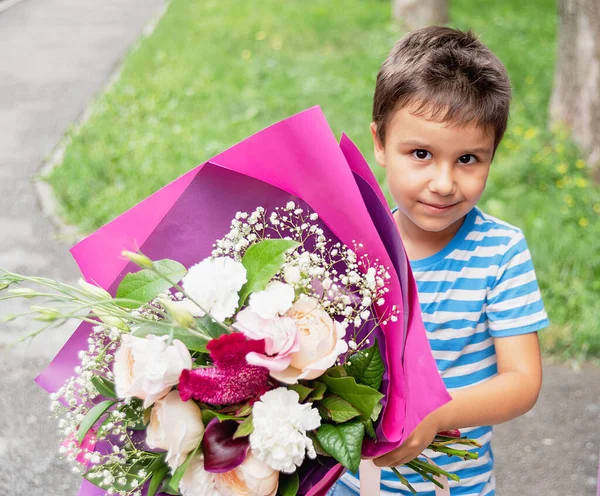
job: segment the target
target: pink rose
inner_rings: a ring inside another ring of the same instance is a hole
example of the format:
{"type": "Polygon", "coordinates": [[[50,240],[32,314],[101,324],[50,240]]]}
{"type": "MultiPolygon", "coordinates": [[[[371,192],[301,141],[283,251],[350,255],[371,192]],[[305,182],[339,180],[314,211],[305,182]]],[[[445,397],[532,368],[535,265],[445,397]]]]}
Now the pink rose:
{"type": "Polygon", "coordinates": [[[293,384],[302,379],[314,379],[320,376],[329,368],[334,365],[338,356],[348,350],[348,344],[344,341],[345,329],[339,322],[333,320],[316,299],[302,294],[286,315],[294,320],[298,330],[297,339],[298,350],[290,353],[291,360],[289,365],[284,371],[272,371],[271,375],[276,379],[287,384],[293,384]]]}
{"type": "Polygon", "coordinates": [[[291,353],[299,350],[297,339],[298,329],[294,320],[289,317],[273,317],[268,319],[262,318],[249,307],[238,313],[235,323],[233,327],[245,335],[250,340],[265,340],[265,354],[251,352],[246,355],[247,362],[252,365],[265,367],[272,371],[282,371],[288,368],[292,360],[291,353]]]}

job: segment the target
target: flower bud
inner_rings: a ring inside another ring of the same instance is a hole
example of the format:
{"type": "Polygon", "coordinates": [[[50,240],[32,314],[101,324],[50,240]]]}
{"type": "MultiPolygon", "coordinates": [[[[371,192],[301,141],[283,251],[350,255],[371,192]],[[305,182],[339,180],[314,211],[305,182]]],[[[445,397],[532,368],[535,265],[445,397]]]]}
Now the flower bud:
{"type": "Polygon", "coordinates": [[[153,262],[146,256],[140,253],[135,253],[127,250],[123,250],[121,254],[140,267],[146,269],[153,269],[154,267],[153,262]]]}
{"type": "Polygon", "coordinates": [[[110,299],[113,297],[107,291],[100,287],[87,282],[83,279],[79,279],[78,284],[81,289],[89,295],[97,298],[106,299],[110,299]]]}
{"type": "Polygon", "coordinates": [[[30,288],[16,288],[14,289],[9,289],[9,293],[17,296],[21,296],[27,298],[32,298],[36,296],[37,292],[34,290],[30,288]]]}
{"type": "Polygon", "coordinates": [[[125,321],[118,317],[111,315],[105,310],[101,308],[91,308],[97,318],[98,318],[103,322],[109,326],[116,327],[121,330],[125,331],[129,331],[129,328],[125,322],[125,321]]]}
{"type": "Polygon", "coordinates": [[[33,306],[32,305],[31,310],[37,311],[39,315],[35,317],[35,320],[46,322],[52,322],[57,320],[61,318],[62,314],[57,310],[49,308],[33,306]]]}
{"type": "Polygon", "coordinates": [[[195,320],[192,314],[186,309],[182,305],[178,305],[177,303],[172,301],[165,298],[161,298],[160,301],[161,304],[172,318],[176,322],[180,325],[187,328],[195,328],[195,320]]]}

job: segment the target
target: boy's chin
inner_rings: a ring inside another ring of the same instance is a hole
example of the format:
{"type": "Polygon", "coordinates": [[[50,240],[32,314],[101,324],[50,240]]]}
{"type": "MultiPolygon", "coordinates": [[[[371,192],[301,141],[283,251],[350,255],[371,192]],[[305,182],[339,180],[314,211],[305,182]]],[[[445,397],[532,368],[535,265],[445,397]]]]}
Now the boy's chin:
{"type": "Polygon", "coordinates": [[[411,220],[420,230],[431,233],[443,233],[449,230],[457,230],[462,223],[465,216],[463,215],[459,217],[450,219],[446,218],[433,218],[420,216],[411,220]]]}

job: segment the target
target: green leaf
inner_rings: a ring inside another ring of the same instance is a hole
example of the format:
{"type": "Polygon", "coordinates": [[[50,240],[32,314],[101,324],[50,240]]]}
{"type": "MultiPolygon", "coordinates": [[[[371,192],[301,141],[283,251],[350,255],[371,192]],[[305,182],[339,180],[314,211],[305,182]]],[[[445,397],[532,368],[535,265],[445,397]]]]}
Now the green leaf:
{"type": "Polygon", "coordinates": [[[381,356],[377,341],[376,339],[374,345],[366,349],[357,352],[351,355],[348,360],[350,363],[345,366],[347,372],[356,379],[357,382],[379,390],[385,370],[385,365],[381,356]]]}
{"type": "Polygon", "coordinates": [[[206,344],[209,340],[209,338],[201,336],[193,331],[193,330],[180,327],[174,327],[170,328],[166,326],[150,323],[146,323],[136,328],[130,333],[134,336],[139,337],[144,337],[151,334],[158,336],[173,335],[173,339],[179,339],[189,350],[207,353],[206,344]]]}
{"type": "Polygon", "coordinates": [[[371,420],[374,422],[378,419],[381,412],[383,408],[383,405],[380,403],[378,403],[373,410],[372,414],[371,412],[370,420],[371,420]]]}
{"type": "Polygon", "coordinates": [[[312,388],[305,386],[301,384],[295,384],[287,386],[287,388],[296,391],[299,395],[299,401],[302,402],[314,391],[312,388]]]}
{"type": "Polygon", "coordinates": [[[101,395],[108,398],[117,399],[117,395],[115,391],[115,384],[111,381],[101,376],[95,376],[91,378],[91,381],[94,386],[101,395]]]}
{"type": "Polygon", "coordinates": [[[246,437],[253,433],[254,428],[253,423],[253,419],[252,415],[248,416],[238,427],[236,431],[233,436],[233,439],[236,439],[240,437],[246,437]]]}
{"type": "Polygon", "coordinates": [[[296,496],[297,492],[299,488],[299,477],[297,471],[290,474],[280,473],[279,480],[278,495],[283,496],[296,496]]]}
{"type": "Polygon", "coordinates": [[[221,421],[226,420],[230,420],[243,421],[247,418],[238,416],[225,414],[211,410],[207,409],[202,409],[202,420],[204,425],[208,425],[209,422],[215,418],[217,418],[221,421]]]}
{"type": "Polygon", "coordinates": [[[228,332],[227,330],[208,315],[195,319],[196,325],[202,330],[210,337],[215,339],[228,332]]]}
{"type": "Polygon", "coordinates": [[[133,303],[119,303],[119,305],[128,308],[135,308],[149,302],[177,283],[186,275],[187,271],[185,267],[178,262],[166,259],[154,262],[155,269],[168,278],[170,282],[166,280],[160,275],[146,268],[135,273],[130,273],[125,276],[118,287],[116,298],[130,299],[140,302],[139,306],[133,303]]]}
{"type": "Polygon", "coordinates": [[[342,423],[352,419],[362,414],[347,401],[336,395],[328,395],[321,400],[317,405],[321,407],[326,411],[327,417],[334,422],[338,423],[342,423]]]}
{"type": "Polygon", "coordinates": [[[293,240],[279,239],[267,239],[258,243],[252,244],[245,253],[242,259],[242,263],[246,269],[247,273],[247,281],[240,291],[239,305],[242,306],[248,296],[253,292],[262,291],[276,274],[285,261],[285,252],[300,245],[301,244],[293,240]]]}
{"type": "Polygon", "coordinates": [[[81,423],[78,430],[77,439],[78,443],[81,444],[84,438],[87,433],[104,413],[113,405],[117,402],[113,400],[106,400],[94,406],[87,414],[81,423]]]}
{"type": "Polygon", "coordinates": [[[323,448],[333,457],[352,472],[357,472],[361,459],[361,451],[365,430],[363,425],[360,420],[354,420],[343,424],[336,425],[328,424],[321,425],[317,431],[317,437],[323,448]]]}
{"type": "Polygon", "coordinates": [[[327,387],[324,383],[319,381],[316,381],[312,383],[313,388],[314,386],[314,391],[312,392],[310,396],[310,400],[315,401],[322,400],[327,389],[327,387]]]}
{"type": "Polygon", "coordinates": [[[339,365],[331,368],[327,371],[327,375],[331,377],[344,377],[348,376],[348,374],[344,366],[343,365],[339,365]]]}
{"type": "Polygon", "coordinates": [[[124,422],[125,421],[128,429],[137,430],[146,430],[146,421],[144,414],[143,404],[141,400],[137,398],[133,398],[130,403],[126,404],[119,409],[125,414],[124,422]]]}
{"type": "Polygon", "coordinates": [[[307,436],[312,440],[315,451],[318,455],[325,456],[329,457],[330,456],[328,452],[321,446],[321,444],[318,439],[316,433],[316,431],[309,431],[308,433],[307,431],[307,436]]]}
{"type": "Polygon", "coordinates": [[[172,477],[167,476],[164,480],[160,490],[161,493],[163,493],[176,496],[181,496],[181,494],[179,490],[175,490],[171,489],[171,485],[170,487],[172,477]]]}
{"type": "Polygon", "coordinates": [[[362,420],[363,426],[364,424],[366,434],[372,439],[375,440],[377,439],[376,433],[374,428],[373,421],[370,419],[366,420],[362,420]]]}
{"type": "Polygon", "coordinates": [[[191,461],[196,454],[200,446],[199,443],[194,450],[187,456],[185,460],[175,471],[170,479],[169,484],[169,488],[174,491],[178,491],[181,480],[190,464],[191,461]]]}
{"type": "Polygon", "coordinates": [[[153,472],[148,489],[147,496],[155,496],[158,491],[162,481],[164,480],[167,475],[169,471],[169,467],[167,465],[163,465],[157,470],[153,472]]]}
{"type": "Polygon", "coordinates": [[[326,384],[329,391],[330,392],[339,396],[348,402],[360,412],[363,420],[369,419],[384,395],[369,386],[358,384],[352,376],[335,378],[325,374],[319,379],[326,384]]]}
{"type": "Polygon", "coordinates": [[[84,477],[93,484],[105,490],[112,488],[117,492],[131,492],[134,487],[141,489],[144,483],[149,479],[151,474],[150,467],[155,466],[156,460],[161,456],[154,454],[146,453],[147,456],[135,460],[135,462],[122,465],[111,463],[109,462],[105,464],[95,466],[85,473],[84,477]],[[93,474],[102,474],[105,470],[111,473],[114,479],[112,483],[108,484],[103,483],[104,477],[92,477],[93,474]],[[138,475],[143,470],[147,474],[143,476],[138,475]]]}

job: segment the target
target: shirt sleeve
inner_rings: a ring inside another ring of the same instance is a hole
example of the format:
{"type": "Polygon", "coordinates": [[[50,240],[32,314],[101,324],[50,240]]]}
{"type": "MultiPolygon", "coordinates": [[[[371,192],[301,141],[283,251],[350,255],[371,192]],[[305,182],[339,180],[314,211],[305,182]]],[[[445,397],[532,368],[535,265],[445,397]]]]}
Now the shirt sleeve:
{"type": "Polygon", "coordinates": [[[490,335],[494,337],[505,337],[535,332],[548,326],[549,322],[544,307],[529,250],[523,233],[519,231],[511,240],[501,261],[496,279],[487,294],[486,313],[490,335]]]}

